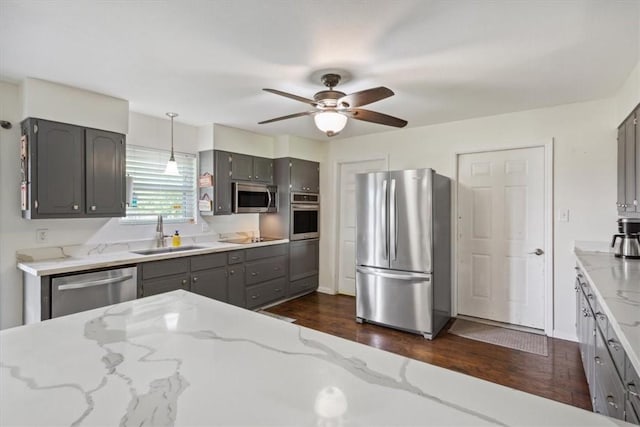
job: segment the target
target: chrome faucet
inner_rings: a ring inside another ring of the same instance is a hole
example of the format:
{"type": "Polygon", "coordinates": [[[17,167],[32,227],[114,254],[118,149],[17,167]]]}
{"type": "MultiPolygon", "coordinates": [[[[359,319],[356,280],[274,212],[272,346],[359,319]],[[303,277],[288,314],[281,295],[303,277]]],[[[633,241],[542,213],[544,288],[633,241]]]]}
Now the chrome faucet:
{"type": "Polygon", "coordinates": [[[163,220],[162,215],[158,215],[157,219],[156,232],[156,246],[157,248],[161,248],[165,247],[165,238],[171,236],[165,235],[164,236],[163,225],[163,220]]]}

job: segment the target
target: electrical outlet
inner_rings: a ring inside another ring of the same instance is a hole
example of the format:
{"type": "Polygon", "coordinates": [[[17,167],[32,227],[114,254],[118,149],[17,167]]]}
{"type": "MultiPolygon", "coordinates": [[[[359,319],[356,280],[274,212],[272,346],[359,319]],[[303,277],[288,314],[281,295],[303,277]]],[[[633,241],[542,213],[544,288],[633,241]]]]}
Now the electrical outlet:
{"type": "Polygon", "coordinates": [[[48,229],[37,229],[36,232],[36,241],[39,243],[44,243],[48,241],[48,229]]]}
{"type": "Polygon", "coordinates": [[[207,232],[209,231],[209,227],[207,222],[204,219],[201,224],[201,231],[203,232],[207,232]]]}

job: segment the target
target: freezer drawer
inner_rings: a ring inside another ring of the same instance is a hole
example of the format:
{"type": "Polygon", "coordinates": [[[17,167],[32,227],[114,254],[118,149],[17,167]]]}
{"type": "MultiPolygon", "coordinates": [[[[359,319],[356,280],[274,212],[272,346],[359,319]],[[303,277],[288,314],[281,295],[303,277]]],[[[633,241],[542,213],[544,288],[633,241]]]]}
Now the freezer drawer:
{"type": "Polygon", "coordinates": [[[129,267],[88,273],[54,277],[51,284],[52,291],[51,306],[51,317],[53,318],[135,299],[137,290],[137,267],[129,267]]]}
{"type": "Polygon", "coordinates": [[[427,338],[431,339],[433,334],[433,301],[432,274],[406,272],[358,266],[356,273],[356,315],[358,320],[376,323],[404,330],[421,333],[427,338]]]}

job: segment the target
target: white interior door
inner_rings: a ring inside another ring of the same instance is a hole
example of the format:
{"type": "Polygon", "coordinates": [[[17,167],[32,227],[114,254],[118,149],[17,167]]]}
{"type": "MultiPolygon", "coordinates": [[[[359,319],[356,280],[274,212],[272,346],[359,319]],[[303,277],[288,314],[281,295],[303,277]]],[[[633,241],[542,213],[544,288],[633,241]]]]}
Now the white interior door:
{"type": "Polygon", "coordinates": [[[529,148],[487,152],[460,155],[458,159],[458,312],[461,314],[544,330],[545,266],[544,242],[545,237],[545,209],[545,170],[544,147],[529,148]]]}
{"type": "Polygon", "coordinates": [[[360,173],[382,171],[386,170],[386,160],[380,159],[357,162],[339,163],[339,177],[338,182],[340,206],[338,216],[339,221],[338,254],[338,292],[342,294],[355,295],[355,244],[356,238],[355,225],[356,215],[355,202],[356,198],[355,193],[355,174],[360,173]]]}

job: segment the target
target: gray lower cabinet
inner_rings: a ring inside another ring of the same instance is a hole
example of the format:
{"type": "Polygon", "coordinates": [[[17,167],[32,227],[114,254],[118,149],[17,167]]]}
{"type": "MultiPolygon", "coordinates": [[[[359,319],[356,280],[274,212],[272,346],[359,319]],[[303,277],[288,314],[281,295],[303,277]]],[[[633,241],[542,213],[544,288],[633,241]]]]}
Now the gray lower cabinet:
{"type": "Polygon", "coordinates": [[[312,240],[303,240],[290,242],[289,249],[290,256],[289,261],[289,270],[290,280],[293,281],[318,274],[319,266],[319,239],[314,239],[312,240]]]}
{"type": "Polygon", "coordinates": [[[247,308],[254,309],[272,302],[282,299],[286,296],[286,288],[287,282],[286,277],[282,277],[255,286],[247,287],[246,294],[247,308]]]}
{"type": "Polygon", "coordinates": [[[199,255],[190,257],[191,285],[191,291],[204,296],[224,302],[228,302],[228,281],[226,263],[227,265],[227,254],[223,253],[215,253],[213,254],[199,255]]]}
{"type": "Polygon", "coordinates": [[[576,320],[576,325],[581,355],[590,392],[594,412],[638,424],[638,414],[640,407],[640,398],[637,393],[636,384],[640,383],[637,372],[633,368],[612,326],[613,319],[608,319],[592,290],[593,284],[589,283],[580,269],[576,267],[577,271],[576,287],[576,301],[577,305],[576,320]]]}
{"type": "Polygon", "coordinates": [[[286,256],[279,256],[276,257],[245,263],[245,284],[248,286],[280,277],[285,276],[286,274],[286,256]]]}
{"type": "Polygon", "coordinates": [[[156,261],[139,264],[139,272],[138,276],[139,284],[139,296],[144,297],[181,289],[185,290],[189,290],[189,258],[177,258],[168,260],[156,261]]]}
{"type": "Polygon", "coordinates": [[[299,295],[308,293],[314,291],[318,288],[318,275],[314,275],[305,278],[290,282],[287,293],[287,297],[293,297],[299,295]]]}
{"type": "Polygon", "coordinates": [[[233,305],[245,308],[247,307],[246,298],[246,287],[244,277],[244,265],[238,263],[227,266],[228,282],[228,302],[233,305]]]}

